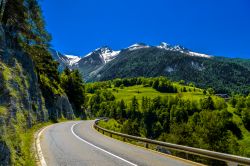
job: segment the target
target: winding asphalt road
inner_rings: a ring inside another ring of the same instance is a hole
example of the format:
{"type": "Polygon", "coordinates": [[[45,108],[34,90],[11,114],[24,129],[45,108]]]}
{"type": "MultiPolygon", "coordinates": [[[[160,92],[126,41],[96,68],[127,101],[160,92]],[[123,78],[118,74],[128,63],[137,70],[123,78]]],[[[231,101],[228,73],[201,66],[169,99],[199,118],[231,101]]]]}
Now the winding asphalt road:
{"type": "Polygon", "coordinates": [[[91,166],[129,166],[133,165],[144,166],[169,166],[196,165],[194,163],[170,156],[149,150],[119,141],[108,137],[103,135],[98,132],[92,128],[94,121],[75,121],[73,122],[69,122],[61,123],[50,126],[43,131],[40,140],[40,144],[43,156],[45,160],[47,166],[86,166],[84,165],[91,166]]]}

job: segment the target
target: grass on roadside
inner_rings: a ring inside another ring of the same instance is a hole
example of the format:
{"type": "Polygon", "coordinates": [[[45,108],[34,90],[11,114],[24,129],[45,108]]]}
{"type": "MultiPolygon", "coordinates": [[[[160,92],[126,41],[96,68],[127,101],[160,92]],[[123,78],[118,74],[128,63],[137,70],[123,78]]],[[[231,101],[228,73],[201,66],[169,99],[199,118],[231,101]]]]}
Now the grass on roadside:
{"type": "MultiPolygon", "coordinates": [[[[31,128],[26,131],[27,132],[21,133],[20,132],[20,136],[23,142],[21,147],[21,151],[23,152],[24,165],[35,166],[36,166],[36,160],[35,162],[36,157],[35,156],[37,152],[33,150],[36,150],[32,148],[35,142],[35,133],[37,132],[44,127],[54,124],[56,124],[51,121],[48,122],[42,123],[40,123],[35,125],[31,128]]],[[[66,122],[68,120],[63,119],[59,119],[61,120],[58,120],[58,123],[62,122],[66,122]]]]}
{"type": "Polygon", "coordinates": [[[31,128],[26,131],[25,133],[20,133],[20,136],[23,142],[22,147],[21,145],[21,150],[23,155],[24,163],[25,165],[34,166],[36,165],[36,156],[35,158],[36,153],[35,149],[32,148],[35,142],[35,137],[34,137],[36,132],[40,129],[46,126],[53,124],[52,122],[45,122],[47,123],[42,123],[35,125],[31,128]]]}

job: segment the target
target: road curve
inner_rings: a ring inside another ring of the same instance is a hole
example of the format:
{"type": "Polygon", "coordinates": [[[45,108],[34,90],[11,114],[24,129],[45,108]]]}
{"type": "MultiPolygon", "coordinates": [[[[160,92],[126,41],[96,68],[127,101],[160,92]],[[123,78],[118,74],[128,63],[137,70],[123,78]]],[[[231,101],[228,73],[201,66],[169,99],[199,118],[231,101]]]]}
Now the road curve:
{"type": "Polygon", "coordinates": [[[87,165],[94,166],[129,166],[133,165],[144,166],[171,166],[194,165],[195,163],[190,162],[163,154],[155,152],[129,144],[107,137],[103,135],[98,132],[92,127],[94,122],[92,119],[88,121],[75,121],[60,123],[51,126],[45,129],[42,133],[40,139],[40,143],[42,154],[47,166],[79,166],[87,165]]]}

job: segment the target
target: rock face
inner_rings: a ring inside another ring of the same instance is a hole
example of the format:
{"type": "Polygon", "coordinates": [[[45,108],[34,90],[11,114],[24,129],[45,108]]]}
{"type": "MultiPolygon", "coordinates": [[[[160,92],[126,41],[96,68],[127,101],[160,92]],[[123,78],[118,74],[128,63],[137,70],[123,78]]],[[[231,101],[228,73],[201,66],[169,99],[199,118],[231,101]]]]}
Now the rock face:
{"type": "Polygon", "coordinates": [[[70,119],[74,118],[72,107],[66,95],[57,96],[53,96],[52,105],[48,109],[47,107],[40,88],[32,59],[19,48],[13,49],[13,43],[5,35],[6,33],[0,25],[0,165],[11,165],[11,160],[21,160],[16,162],[22,164],[22,158],[20,153],[22,144],[22,139],[20,135],[22,133],[27,129],[39,122],[44,122],[50,119],[55,119],[63,117],[70,119]]]}
{"type": "Polygon", "coordinates": [[[73,119],[74,117],[74,113],[71,105],[69,101],[67,96],[56,96],[56,98],[54,102],[54,106],[48,109],[51,117],[54,119],[58,119],[64,117],[68,119],[73,119]]]}

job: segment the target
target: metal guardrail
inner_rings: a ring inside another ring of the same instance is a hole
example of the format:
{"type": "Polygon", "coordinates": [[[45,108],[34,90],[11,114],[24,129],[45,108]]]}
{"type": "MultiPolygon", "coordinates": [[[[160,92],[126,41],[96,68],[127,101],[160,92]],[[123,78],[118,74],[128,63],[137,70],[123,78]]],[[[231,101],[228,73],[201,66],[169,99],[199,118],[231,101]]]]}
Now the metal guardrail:
{"type": "Polygon", "coordinates": [[[204,157],[217,160],[226,162],[229,165],[239,165],[237,164],[246,165],[250,165],[250,158],[243,157],[239,156],[233,155],[217,152],[207,150],[196,148],[180,145],[164,142],[153,140],[145,138],[139,137],[134,136],[116,132],[109,130],[106,129],[99,126],[98,125],[98,121],[102,120],[101,119],[97,119],[94,124],[94,128],[99,131],[105,132],[109,133],[112,137],[112,134],[118,136],[125,138],[130,139],[137,141],[140,141],[146,143],[146,147],[150,144],[161,146],[177,151],[204,157]]]}

